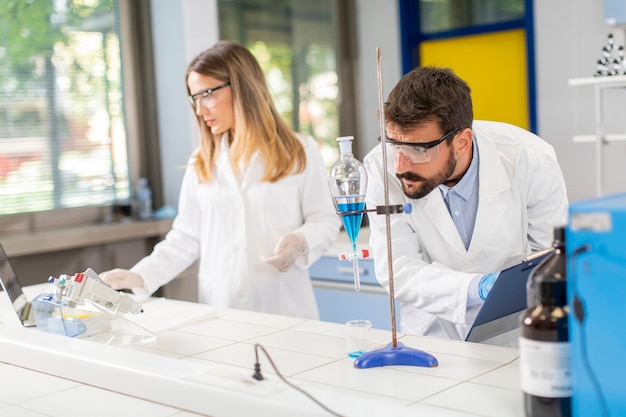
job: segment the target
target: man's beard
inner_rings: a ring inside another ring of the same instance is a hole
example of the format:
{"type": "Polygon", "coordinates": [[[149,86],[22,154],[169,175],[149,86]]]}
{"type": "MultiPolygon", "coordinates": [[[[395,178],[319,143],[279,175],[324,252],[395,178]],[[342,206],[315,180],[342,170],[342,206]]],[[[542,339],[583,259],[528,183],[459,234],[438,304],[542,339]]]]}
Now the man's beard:
{"type": "Polygon", "coordinates": [[[413,181],[420,181],[419,184],[408,185],[402,181],[402,187],[406,196],[412,199],[419,199],[427,195],[440,185],[446,182],[453,174],[457,164],[456,158],[455,158],[453,153],[450,153],[446,164],[440,172],[436,173],[433,177],[427,178],[413,173],[409,171],[401,174],[396,174],[396,177],[401,180],[404,178],[413,181]]]}

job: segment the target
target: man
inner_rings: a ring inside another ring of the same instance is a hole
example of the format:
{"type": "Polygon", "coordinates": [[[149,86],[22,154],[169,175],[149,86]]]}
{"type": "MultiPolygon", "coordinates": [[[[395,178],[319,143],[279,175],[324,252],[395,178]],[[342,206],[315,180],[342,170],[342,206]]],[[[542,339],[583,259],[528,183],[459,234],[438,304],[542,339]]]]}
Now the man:
{"type": "MultiPolygon", "coordinates": [[[[411,214],[395,214],[390,216],[395,296],[401,303],[401,331],[409,333],[464,340],[483,302],[501,270],[516,263],[529,254],[551,246],[554,226],[565,224],[567,219],[567,197],[565,183],[552,146],[532,133],[512,125],[495,122],[474,121],[469,86],[448,68],[420,67],[405,75],[392,90],[385,105],[386,134],[390,204],[412,203],[411,214]]],[[[377,279],[387,290],[389,285],[387,260],[385,216],[372,214],[369,218],[371,231],[370,244],[375,261],[377,279]]],[[[382,148],[379,144],[363,160],[368,173],[367,205],[371,207],[384,204],[382,148]]]]}

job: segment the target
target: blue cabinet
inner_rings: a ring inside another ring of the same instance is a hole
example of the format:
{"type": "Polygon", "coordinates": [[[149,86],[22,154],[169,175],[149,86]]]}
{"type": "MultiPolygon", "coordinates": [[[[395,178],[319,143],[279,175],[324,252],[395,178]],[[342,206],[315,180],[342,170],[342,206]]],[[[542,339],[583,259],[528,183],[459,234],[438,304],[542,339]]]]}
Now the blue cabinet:
{"type": "MultiPolygon", "coordinates": [[[[344,323],[349,320],[360,319],[366,319],[371,321],[374,328],[391,330],[391,323],[390,300],[387,291],[376,281],[374,269],[374,261],[370,259],[360,260],[358,264],[361,284],[361,292],[356,292],[354,288],[353,266],[351,261],[342,261],[335,257],[325,256],[312,265],[309,270],[312,280],[320,314],[320,320],[340,323],[344,323]]],[[[399,303],[396,301],[396,319],[399,326],[399,303]]]]}

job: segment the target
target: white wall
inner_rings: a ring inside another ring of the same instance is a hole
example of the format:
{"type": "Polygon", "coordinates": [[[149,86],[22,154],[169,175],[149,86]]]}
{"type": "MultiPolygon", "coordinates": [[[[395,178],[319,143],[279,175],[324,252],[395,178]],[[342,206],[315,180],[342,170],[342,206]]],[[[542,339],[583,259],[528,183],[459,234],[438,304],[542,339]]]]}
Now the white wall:
{"type": "Polygon", "coordinates": [[[399,16],[397,1],[389,1],[356,0],[357,17],[358,47],[359,53],[358,57],[359,79],[358,87],[360,91],[359,106],[360,113],[358,118],[363,142],[365,146],[361,147],[368,150],[375,146],[380,135],[380,121],[378,115],[378,96],[376,48],[380,48],[382,65],[382,75],[384,100],[402,75],[401,62],[399,16]]]}
{"type": "MultiPolygon", "coordinates": [[[[595,197],[595,149],[593,144],[573,143],[572,138],[574,134],[593,134],[595,129],[593,87],[568,87],[568,78],[592,77],[596,69],[596,62],[601,56],[609,32],[614,33],[616,47],[624,44],[624,30],[612,28],[605,24],[603,2],[599,0],[535,0],[534,5],[538,119],[538,133],[554,145],[567,183],[570,201],[595,197]]],[[[604,147],[603,186],[605,195],[626,191],[626,148],[624,144],[615,144],[604,147]]],[[[622,91],[607,91],[604,104],[606,126],[609,133],[626,133],[626,97],[622,91]]]]}
{"type": "Polygon", "coordinates": [[[159,132],[161,139],[162,174],[164,190],[165,204],[177,207],[179,191],[186,162],[197,145],[197,127],[187,99],[185,76],[186,69],[191,60],[201,52],[214,44],[218,39],[217,12],[217,0],[151,0],[151,14],[154,43],[159,132]]]}

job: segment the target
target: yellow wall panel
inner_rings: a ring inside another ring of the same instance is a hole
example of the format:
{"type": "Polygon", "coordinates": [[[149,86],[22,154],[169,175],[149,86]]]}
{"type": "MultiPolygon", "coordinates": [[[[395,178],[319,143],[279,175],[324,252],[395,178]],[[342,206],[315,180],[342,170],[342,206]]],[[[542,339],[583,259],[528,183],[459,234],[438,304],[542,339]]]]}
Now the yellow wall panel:
{"type": "Polygon", "coordinates": [[[439,40],[425,41],[420,44],[420,61],[422,66],[432,65],[452,68],[456,74],[465,80],[471,88],[474,108],[474,118],[478,119],[508,122],[529,130],[529,105],[526,48],[525,32],[522,28],[513,30],[439,40]]]}

